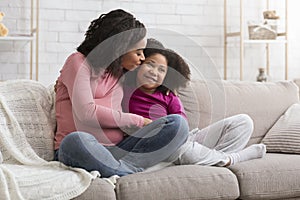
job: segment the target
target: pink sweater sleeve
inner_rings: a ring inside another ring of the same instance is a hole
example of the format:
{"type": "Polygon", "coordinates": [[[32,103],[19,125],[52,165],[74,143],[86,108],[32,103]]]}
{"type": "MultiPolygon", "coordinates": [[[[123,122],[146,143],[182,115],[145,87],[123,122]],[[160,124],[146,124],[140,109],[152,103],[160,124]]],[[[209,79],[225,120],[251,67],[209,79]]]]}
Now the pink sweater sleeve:
{"type": "Polygon", "coordinates": [[[126,127],[134,125],[140,127],[142,127],[144,123],[143,117],[133,114],[123,113],[121,109],[121,102],[123,95],[121,86],[118,84],[116,79],[110,76],[108,79],[99,83],[98,79],[93,80],[91,70],[90,68],[84,60],[84,55],[77,53],[70,56],[61,72],[61,80],[66,87],[72,104],[73,113],[75,119],[78,120],[86,126],[99,127],[99,125],[103,128],[115,128],[126,127]],[[111,89],[110,94],[97,94],[97,99],[94,98],[96,89],[103,87],[104,91],[108,86],[111,89]],[[118,86],[121,90],[117,91],[118,86]]]}

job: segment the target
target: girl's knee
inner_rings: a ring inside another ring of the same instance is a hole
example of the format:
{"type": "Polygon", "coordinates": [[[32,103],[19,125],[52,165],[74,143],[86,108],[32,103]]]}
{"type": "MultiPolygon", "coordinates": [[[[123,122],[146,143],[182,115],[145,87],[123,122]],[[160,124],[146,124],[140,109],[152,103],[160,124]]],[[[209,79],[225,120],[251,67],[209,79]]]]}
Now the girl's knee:
{"type": "Polygon", "coordinates": [[[247,129],[249,133],[251,135],[254,129],[254,123],[252,119],[249,115],[245,114],[239,114],[238,117],[241,123],[244,125],[246,131],[247,129]]]}
{"type": "Polygon", "coordinates": [[[253,124],[254,124],[252,119],[249,115],[245,114],[242,114],[240,115],[245,123],[246,124],[253,129],[253,124]]]}

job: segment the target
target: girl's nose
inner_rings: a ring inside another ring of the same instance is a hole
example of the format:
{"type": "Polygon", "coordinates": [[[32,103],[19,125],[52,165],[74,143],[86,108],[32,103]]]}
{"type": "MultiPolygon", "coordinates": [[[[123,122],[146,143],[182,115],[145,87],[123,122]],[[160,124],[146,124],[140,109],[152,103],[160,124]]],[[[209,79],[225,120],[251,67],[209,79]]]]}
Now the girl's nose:
{"type": "Polygon", "coordinates": [[[151,68],[153,69],[149,70],[150,74],[154,76],[158,75],[157,74],[157,72],[156,68],[151,68]]]}

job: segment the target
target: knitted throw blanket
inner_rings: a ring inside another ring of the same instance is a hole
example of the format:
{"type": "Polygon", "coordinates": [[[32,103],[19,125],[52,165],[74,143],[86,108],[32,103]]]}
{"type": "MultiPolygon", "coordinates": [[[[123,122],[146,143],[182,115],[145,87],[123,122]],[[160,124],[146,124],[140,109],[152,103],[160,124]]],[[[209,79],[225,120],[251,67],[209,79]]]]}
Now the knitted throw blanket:
{"type": "Polygon", "coordinates": [[[81,169],[68,167],[58,162],[53,161],[49,162],[44,160],[37,155],[28,142],[24,133],[13,113],[7,104],[4,96],[0,94],[0,106],[1,110],[0,117],[0,148],[4,161],[0,165],[0,198],[3,199],[21,200],[26,199],[45,199],[49,200],[54,199],[58,200],[65,199],[71,199],[83,193],[89,186],[92,180],[98,176],[98,173],[89,173],[81,169]]]}

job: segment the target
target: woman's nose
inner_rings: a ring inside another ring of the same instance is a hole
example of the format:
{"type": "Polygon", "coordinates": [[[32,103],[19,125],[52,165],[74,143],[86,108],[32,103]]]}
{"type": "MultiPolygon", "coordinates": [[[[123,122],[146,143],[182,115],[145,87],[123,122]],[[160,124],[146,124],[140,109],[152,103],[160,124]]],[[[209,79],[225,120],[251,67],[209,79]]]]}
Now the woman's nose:
{"type": "Polygon", "coordinates": [[[140,58],[141,61],[144,61],[145,59],[145,57],[143,53],[141,53],[140,58]]]}

